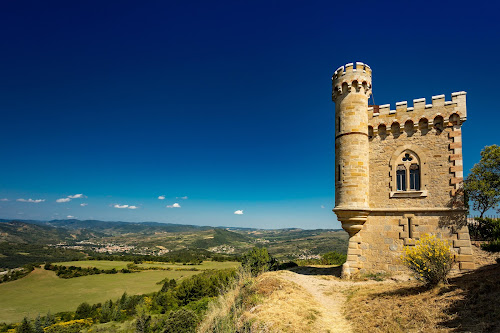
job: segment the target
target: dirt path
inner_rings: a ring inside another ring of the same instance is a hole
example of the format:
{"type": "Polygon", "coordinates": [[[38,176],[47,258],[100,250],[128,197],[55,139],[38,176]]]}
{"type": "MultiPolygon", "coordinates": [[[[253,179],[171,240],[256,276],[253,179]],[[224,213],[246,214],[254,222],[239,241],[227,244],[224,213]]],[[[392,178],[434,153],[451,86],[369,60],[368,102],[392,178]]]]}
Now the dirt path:
{"type": "Polygon", "coordinates": [[[305,289],[320,305],[321,320],[324,322],[324,326],[330,332],[353,332],[350,324],[343,315],[343,307],[347,297],[342,292],[354,284],[346,281],[339,281],[329,276],[313,275],[301,274],[290,271],[284,271],[279,277],[295,283],[305,289]]]}

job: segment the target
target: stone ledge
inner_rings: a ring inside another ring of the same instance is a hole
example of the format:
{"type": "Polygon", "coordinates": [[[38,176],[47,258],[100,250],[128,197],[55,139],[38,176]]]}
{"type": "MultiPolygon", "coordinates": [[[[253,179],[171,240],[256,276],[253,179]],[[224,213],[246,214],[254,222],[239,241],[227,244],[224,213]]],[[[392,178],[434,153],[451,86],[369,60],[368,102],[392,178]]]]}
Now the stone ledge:
{"type": "Polygon", "coordinates": [[[427,190],[424,190],[420,191],[402,191],[390,192],[390,198],[409,198],[422,197],[426,197],[428,196],[428,192],[427,190]]]}

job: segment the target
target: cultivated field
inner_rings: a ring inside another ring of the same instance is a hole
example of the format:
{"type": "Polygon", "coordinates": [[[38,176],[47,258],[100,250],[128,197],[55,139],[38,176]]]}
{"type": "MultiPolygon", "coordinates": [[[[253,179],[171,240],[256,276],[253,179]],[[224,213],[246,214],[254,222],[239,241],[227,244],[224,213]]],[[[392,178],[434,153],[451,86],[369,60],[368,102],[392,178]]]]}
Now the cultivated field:
{"type": "Polygon", "coordinates": [[[124,274],[101,274],[68,279],[62,279],[56,276],[54,272],[38,268],[26,277],[16,281],[0,284],[0,322],[20,322],[24,316],[36,317],[39,313],[44,316],[49,310],[53,313],[70,310],[74,311],[80,303],[87,302],[91,304],[105,301],[109,299],[116,299],[126,292],[131,295],[157,291],[162,287],[156,283],[166,278],[177,279],[197,274],[197,271],[164,271],[160,270],[154,271],[143,271],[138,273],[124,274]]]}
{"type": "MultiPolygon", "coordinates": [[[[169,268],[173,270],[179,269],[180,270],[196,269],[200,270],[233,268],[237,267],[241,264],[238,262],[223,262],[205,261],[201,264],[197,265],[184,265],[181,263],[174,263],[176,264],[161,262],[146,262],[136,265],[141,268],[152,268],[156,267],[161,268],[169,268]]],[[[86,260],[84,261],[77,261],[61,262],[53,263],[56,265],[82,267],[95,267],[99,269],[108,270],[114,268],[118,270],[128,267],[126,265],[133,262],[121,261],[95,260],[86,260]]]]}

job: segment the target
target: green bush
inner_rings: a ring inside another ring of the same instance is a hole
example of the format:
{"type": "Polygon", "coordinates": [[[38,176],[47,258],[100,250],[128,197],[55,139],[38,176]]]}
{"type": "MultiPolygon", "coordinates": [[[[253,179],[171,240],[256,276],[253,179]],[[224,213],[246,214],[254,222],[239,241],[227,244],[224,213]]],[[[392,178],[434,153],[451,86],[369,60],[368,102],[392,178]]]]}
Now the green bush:
{"type": "Polygon", "coordinates": [[[338,253],[333,251],[331,252],[325,253],[322,257],[322,264],[327,265],[341,265],[345,263],[347,256],[348,255],[338,253]]]}
{"type": "Polygon", "coordinates": [[[475,223],[469,224],[469,229],[471,237],[475,240],[480,240],[491,241],[495,240],[500,239],[500,218],[490,218],[486,217],[484,218],[475,218],[475,223]]]}
{"type": "Polygon", "coordinates": [[[411,270],[412,270],[417,280],[423,282],[429,286],[435,285],[442,281],[446,281],[446,277],[450,270],[454,261],[454,257],[450,249],[450,246],[448,242],[436,238],[436,236],[425,235],[418,241],[417,241],[415,246],[405,246],[404,253],[401,258],[404,264],[411,270]]]}
{"type": "Polygon", "coordinates": [[[174,333],[188,333],[195,332],[199,319],[195,312],[189,309],[183,308],[178,309],[180,310],[170,312],[170,313],[165,323],[165,332],[174,333]]]}
{"type": "Polygon", "coordinates": [[[271,270],[276,270],[278,266],[277,260],[269,255],[267,248],[261,248],[255,247],[243,256],[242,266],[250,271],[252,275],[256,276],[266,271],[271,270]]]}
{"type": "Polygon", "coordinates": [[[486,251],[493,252],[500,252],[500,239],[497,239],[481,245],[481,248],[486,251]]]}

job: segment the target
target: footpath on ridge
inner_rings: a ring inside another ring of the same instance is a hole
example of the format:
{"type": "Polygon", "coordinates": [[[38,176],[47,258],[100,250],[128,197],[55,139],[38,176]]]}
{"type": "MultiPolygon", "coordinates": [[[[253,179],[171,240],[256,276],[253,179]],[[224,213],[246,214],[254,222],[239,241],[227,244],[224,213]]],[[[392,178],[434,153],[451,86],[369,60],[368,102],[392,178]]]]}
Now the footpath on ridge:
{"type": "Polygon", "coordinates": [[[320,315],[318,320],[322,321],[322,325],[326,331],[335,332],[353,332],[350,324],[345,318],[343,314],[343,308],[346,298],[344,291],[354,283],[346,281],[341,281],[323,276],[311,275],[289,271],[283,271],[280,277],[291,282],[295,283],[306,290],[316,301],[320,305],[319,309],[320,315]]]}

